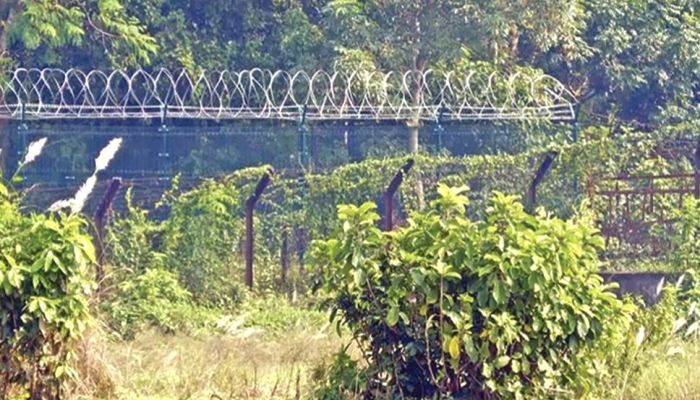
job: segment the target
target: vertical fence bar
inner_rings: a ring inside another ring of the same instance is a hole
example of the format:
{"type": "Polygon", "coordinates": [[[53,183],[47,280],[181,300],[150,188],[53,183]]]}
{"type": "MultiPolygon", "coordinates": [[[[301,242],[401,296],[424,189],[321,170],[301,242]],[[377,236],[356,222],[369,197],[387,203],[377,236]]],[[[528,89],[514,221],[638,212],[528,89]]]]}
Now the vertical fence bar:
{"type": "Polygon", "coordinates": [[[169,129],[167,125],[167,116],[168,108],[166,103],[161,106],[161,113],[160,120],[161,124],[158,131],[162,137],[161,142],[161,149],[158,154],[159,162],[160,176],[157,180],[168,180],[171,178],[170,173],[170,155],[168,149],[168,139],[169,129]]]}
{"type": "Polygon", "coordinates": [[[308,106],[306,104],[300,108],[300,113],[298,125],[299,141],[299,161],[302,171],[308,170],[310,166],[309,153],[308,142],[309,128],[306,119],[308,106]]]}
{"type": "Polygon", "coordinates": [[[95,244],[97,265],[96,272],[96,277],[98,285],[104,277],[104,271],[103,267],[104,261],[104,234],[105,218],[108,211],[111,207],[114,200],[121,186],[122,182],[120,178],[113,178],[110,183],[95,213],[94,219],[95,227],[95,244]]]}
{"type": "Polygon", "coordinates": [[[258,182],[254,192],[247,200],[245,206],[246,241],[245,246],[245,256],[246,262],[245,281],[247,286],[252,289],[254,282],[254,272],[253,268],[254,250],[254,226],[253,222],[254,210],[256,204],[271,180],[272,174],[272,170],[270,170],[264,174],[258,182]]]}
{"type": "Polygon", "coordinates": [[[436,154],[441,154],[443,146],[443,138],[444,128],[442,122],[444,115],[445,109],[444,105],[441,107],[436,119],[436,125],[435,129],[436,139],[436,147],[435,145],[436,154]]]}
{"type": "Polygon", "coordinates": [[[346,122],[346,143],[348,155],[350,162],[356,162],[361,161],[362,157],[362,152],[360,148],[359,139],[357,135],[356,126],[354,122],[346,122]]]}
{"type": "Polygon", "coordinates": [[[409,159],[397,172],[391,181],[383,196],[385,213],[385,231],[392,231],[394,226],[393,217],[393,200],[396,192],[403,181],[404,178],[412,168],[414,164],[414,159],[409,159]]]}
{"type": "Polygon", "coordinates": [[[21,145],[16,154],[21,157],[27,149],[27,140],[28,126],[26,120],[26,106],[23,100],[21,99],[19,100],[20,112],[20,122],[18,126],[18,132],[20,139],[21,145]]]}

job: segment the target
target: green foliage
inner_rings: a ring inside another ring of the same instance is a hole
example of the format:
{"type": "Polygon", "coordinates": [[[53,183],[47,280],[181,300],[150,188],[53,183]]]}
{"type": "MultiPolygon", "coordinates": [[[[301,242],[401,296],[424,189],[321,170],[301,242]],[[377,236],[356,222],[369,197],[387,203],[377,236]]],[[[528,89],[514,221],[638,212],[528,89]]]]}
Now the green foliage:
{"type": "Polygon", "coordinates": [[[620,116],[625,119],[635,119],[644,123],[661,107],[676,105],[689,110],[693,107],[694,86],[699,66],[697,58],[690,56],[698,51],[700,35],[698,20],[699,4],[695,1],[674,1],[656,0],[639,2],[626,0],[595,0],[588,4],[589,15],[586,39],[596,51],[587,66],[598,83],[592,89],[600,92],[604,90],[609,94],[601,109],[618,107],[620,116]]]}
{"type": "Polygon", "coordinates": [[[672,263],[681,271],[693,270],[700,273],[700,200],[693,198],[687,198],[679,209],[675,209],[671,217],[676,220],[675,227],[675,234],[671,237],[672,255],[672,263]]]}
{"type": "Polygon", "coordinates": [[[0,385],[3,389],[3,395],[12,398],[36,398],[49,399],[61,397],[62,384],[73,372],[71,365],[75,358],[73,345],[80,338],[89,318],[88,299],[94,286],[90,276],[95,259],[91,237],[86,232],[86,221],[79,215],[53,214],[49,215],[35,214],[23,215],[9,190],[0,182],[0,313],[0,355],[3,361],[0,367],[0,385]]]}
{"type": "Polygon", "coordinates": [[[110,263],[116,267],[113,278],[118,281],[126,275],[142,273],[149,268],[163,266],[165,256],[157,251],[156,242],[161,232],[161,228],[156,222],[149,219],[147,211],[134,206],[132,202],[131,187],[126,193],[127,207],[127,213],[121,216],[108,226],[106,241],[106,246],[109,251],[110,263]]]}
{"type": "Polygon", "coordinates": [[[471,221],[464,216],[468,202],[463,190],[439,186],[439,196],[427,211],[413,215],[407,227],[386,235],[374,227],[378,217],[372,204],[338,207],[343,230],[315,246],[315,261],[319,271],[319,283],[328,297],[330,307],[349,328],[364,350],[371,382],[367,389],[376,394],[387,389],[391,394],[423,397],[437,394],[486,395],[507,398],[556,397],[564,393],[581,394],[594,391],[596,380],[604,375],[605,349],[623,339],[629,323],[630,308],[615,298],[596,273],[599,267],[597,252],[602,246],[602,240],[588,221],[565,221],[549,217],[541,212],[535,216],[527,214],[514,198],[495,193],[483,220],[471,221]]]}
{"type": "Polygon", "coordinates": [[[313,379],[315,386],[313,393],[313,398],[321,400],[349,399],[360,399],[362,390],[367,387],[367,382],[359,366],[357,361],[353,360],[344,350],[336,354],[330,364],[331,365],[322,364],[314,370],[313,379]]]}
{"type": "Polygon", "coordinates": [[[166,332],[187,331],[206,325],[212,318],[212,312],[202,308],[193,307],[191,300],[191,294],[178,283],[178,276],[168,271],[156,268],[151,268],[120,283],[117,288],[111,301],[107,302],[105,307],[111,327],[124,338],[133,338],[138,331],[148,326],[153,326],[161,329],[166,332]]]}
{"type": "Polygon", "coordinates": [[[179,196],[170,203],[170,215],[163,225],[163,251],[166,255],[166,264],[169,269],[178,273],[182,282],[195,297],[196,301],[201,304],[216,307],[231,307],[239,302],[241,294],[240,279],[243,275],[241,249],[243,233],[243,221],[240,215],[242,202],[242,197],[237,188],[213,181],[207,181],[195,189],[179,196]]]}
{"type": "Polygon", "coordinates": [[[684,271],[677,285],[678,297],[678,319],[673,331],[680,333],[683,337],[697,339],[700,335],[700,294],[700,252],[698,248],[700,244],[700,200],[693,198],[687,198],[681,207],[675,210],[673,217],[675,218],[674,233],[670,238],[671,246],[670,252],[671,256],[671,261],[678,271],[684,271]]]}
{"type": "Polygon", "coordinates": [[[68,48],[82,47],[83,51],[91,55],[90,60],[104,58],[110,65],[124,67],[150,63],[151,57],[159,50],[154,38],[147,34],[138,19],[129,14],[120,0],[94,0],[84,3],[71,0],[59,1],[37,0],[14,0],[9,2],[7,11],[0,8],[0,54],[7,48],[16,49],[18,53],[23,54],[26,61],[32,60],[35,64],[55,63],[66,59],[70,52],[60,52],[68,48]]]}
{"type": "MultiPolygon", "coordinates": [[[[233,309],[240,302],[244,294],[241,283],[244,275],[244,259],[242,253],[244,237],[243,209],[245,200],[252,191],[257,180],[267,168],[263,167],[241,170],[220,181],[208,180],[191,190],[177,195],[178,178],[174,183],[174,188],[165,194],[160,207],[169,209],[168,217],[159,223],[150,219],[145,211],[134,207],[128,200],[128,212],[125,216],[118,218],[110,229],[107,242],[109,247],[110,261],[114,268],[113,276],[117,283],[129,280],[149,268],[164,268],[176,274],[180,282],[192,295],[195,302],[201,306],[233,309]]],[[[276,284],[276,273],[268,267],[272,265],[269,250],[269,232],[264,220],[256,220],[256,288],[263,290],[274,288],[276,284]]],[[[295,215],[291,212],[273,221],[283,224],[290,215],[295,215]]]]}

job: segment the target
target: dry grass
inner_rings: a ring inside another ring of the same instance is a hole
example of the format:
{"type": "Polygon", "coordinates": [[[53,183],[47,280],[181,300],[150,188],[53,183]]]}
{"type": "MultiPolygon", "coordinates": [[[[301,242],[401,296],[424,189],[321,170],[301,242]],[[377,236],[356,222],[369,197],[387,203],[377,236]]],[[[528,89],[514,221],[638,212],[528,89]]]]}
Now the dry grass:
{"type": "Polygon", "coordinates": [[[304,331],[299,330],[282,334],[272,334],[256,329],[247,329],[234,336],[213,334],[194,336],[167,335],[154,331],[143,332],[130,342],[109,340],[103,333],[94,330],[84,341],[79,368],[79,377],[73,391],[72,399],[225,399],[294,399],[305,398],[309,390],[312,369],[328,358],[342,346],[342,341],[332,330],[304,331]]]}
{"type": "MultiPolygon", "coordinates": [[[[80,349],[79,377],[74,384],[71,400],[104,399],[126,400],[185,399],[229,400],[240,399],[309,399],[313,369],[325,362],[346,343],[329,327],[290,328],[286,333],[271,333],[259,328],[242,329],[232,334],[167,335],[154,330],[143,332],[132,341],[122,341],[108,338],[104,330],[96,329],[88,334],[80,349]]],[[[646,357],[642,366],[642,371],[631,380],[623,393],[609,393],[608,398],[624,400],[700,400],[700,343],[681,345],[682,353],[672,356],[663,355],[646,357]]]]}
{"type": "Polygon", "coordinates": [[[649,358],[643,366],[641,373],[634,380],[625,392],[624,399],[633,400],[689,400],[700,399],[700,344],[699,343],[681,345],[683,353],[671,357],[661,355],[655,358],[649,358]]]}

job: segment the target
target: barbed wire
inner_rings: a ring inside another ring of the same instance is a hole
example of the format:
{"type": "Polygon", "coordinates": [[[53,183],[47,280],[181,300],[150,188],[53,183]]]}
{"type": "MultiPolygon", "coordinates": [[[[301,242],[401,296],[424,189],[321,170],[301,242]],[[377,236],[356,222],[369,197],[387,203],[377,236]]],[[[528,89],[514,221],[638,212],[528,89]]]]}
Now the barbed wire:
{"type": "Polygon", "coordinates": [[[465,73],[428,71],[422,72],[328,72],[321,70],[311,73],[255,69],[239,71],[206,71],[194,74],[185,70],[127,71],[122,70],[85,72],[78,69],[16,69],[0,86],[0,118],[21,119],[121,119],[174,118],[219,120],[250,119],[297,120],[303,108],[308,120],[387,120],[406,121],[429,120],[535,120],[570,121],[574,119],[576,98],[561,82],[548,75],[531,76],[520,73],[509,74],[470,72],[465,73]]]}

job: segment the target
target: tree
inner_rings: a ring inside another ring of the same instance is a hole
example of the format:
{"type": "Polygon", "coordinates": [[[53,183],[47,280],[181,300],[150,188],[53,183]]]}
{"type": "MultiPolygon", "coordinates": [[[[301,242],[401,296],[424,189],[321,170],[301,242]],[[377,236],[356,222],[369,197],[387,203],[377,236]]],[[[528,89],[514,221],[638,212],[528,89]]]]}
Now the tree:
{"type": "MultiPolygon", "coordinates": [[[[449,0],[420,0],[416,1],[396,0],[378,1],[334,0],[329,3],[330,14],[326,25],[335,39],[336,49],[339,53],[339,64],[347,63],[352,58],[361,59],[366,63],[365,67],[401,71],[410,71],[414,73],[411,84],[413,107],[420,105],[420,95],[423,83],[422,76],[430,64],[442,60],[455,58],[468,37],[458,16],[459,7],[457,3],[449,0]]],[[[418,151],[418,137],[419,121],[418,116],[410,122],[409,151],[414,152],[418,151]]]]}
{"type": "Polygon", "coordinates": [[[696,0],[652,0],[642,1],[620,0],[596,0],[591,2],[588,8],[590,15],[586,32],[586,39],[595,51],[588,63],[582,65],[589,77],[588,90],[593,94],[597,94],[597,101],[592,106],[600,113],[616,112],[623,121],[652,122],[664,109],[676,105],[686,108],[692,108],[698,103],[696,98],[698,75],[700,71],[700,2],[696,0]]]}
{"type": "Polygon", "coordinates": [[[86,62],[91,62],[90,66],[106,65],[119,67],[145,65],[149,64],[157,49],[156,43],[137,19],[129,13],[120,0],[10,0],[0,5],[0,56],[34,67],[44,65],[79,66],[86,62]]]}
{"type": "MultiPolygon", "coordinates": [[[[560,0],[531,0],[520,2],[504,0],[471,0],[465,1],[443,0],[426,0],[416,1],[398,0],[380,1],[334,0],[329,5],[328,26],[333,33],[341,64],[350,56],[357,59],[360,53],[371,67],[387,70],[413,71],[412,89],[414,105],[419,105],[423,73],[429,68],[450,70],[476,62],[491,64],[490,70],[506,74],[516,71],[522,72],[520,65],[544,66],[541,60],[545,55],[555,52],[568,63],[590,55],[590,50],[580,36],[585,26],[585,11],[579,3],[560,0]]],[[[418,119],[411,121],[409,151],[418,150],[418,119]]]]}
{"type": "Polygon", "coordinates": [[[318,69],[331,54],[325,50],[323,33],[318,25],[320,12],[319,7],[314,1],[286,1],[260,0],[252,2],[247,0],[215,0],[207,1],[185,0],[125,0],[128,8],[141,16],[162,49],[154,64],[172,67],[182,67],[192,70],[202,69],[215,70],[238,70],[254,68],[285,69],[318,69]]]}

